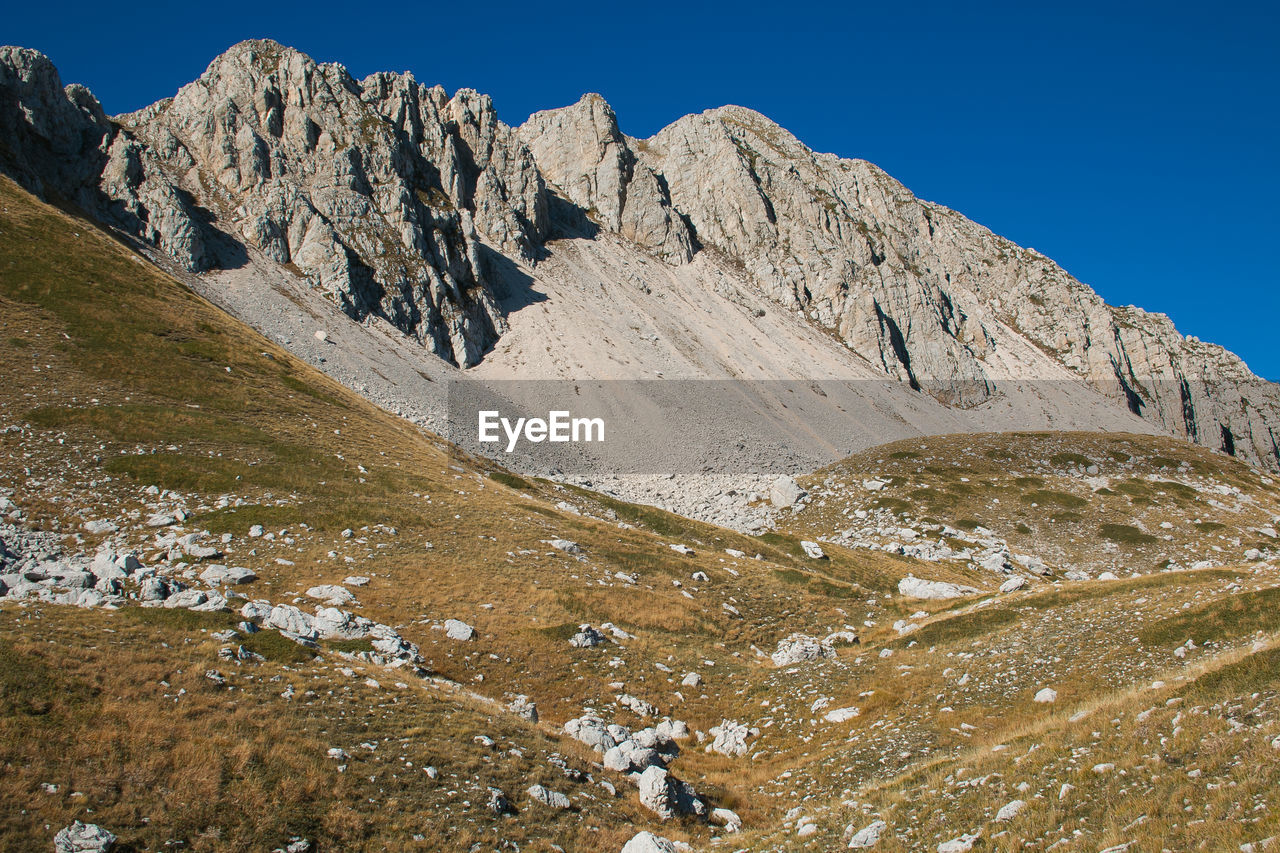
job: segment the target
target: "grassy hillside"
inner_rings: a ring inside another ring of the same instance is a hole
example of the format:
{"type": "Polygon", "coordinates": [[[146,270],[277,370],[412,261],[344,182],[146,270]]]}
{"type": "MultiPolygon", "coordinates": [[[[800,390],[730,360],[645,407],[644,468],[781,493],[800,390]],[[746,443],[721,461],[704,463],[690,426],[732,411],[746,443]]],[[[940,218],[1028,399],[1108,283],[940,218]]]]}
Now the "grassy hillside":
{"type": "Polygon", "coordinates": [[[1236,460],[1171,438],[1103,433],[1012,433],[1008,434],[943,436],[899,441],[855,455],[807,478],[815,502],[788,524],[797,533],[811,538],[889,540],[900,526],[915,529],[927,539],[943,539],[958,551],[986,535],[1006,541],[1013,551],[1033,555],[1060,572],[1075,568],[1091,573],[1144,573],[1211,562],[1235,563],[1280,549],[1275,522],[1280,513],[1280,482],[1236,460]],[[890,534],[861,536],[860,532],[878,521],[890,534]],[[867,483],[884,484],[872,492],[867,483]]]}
{"type": "Polygon", "coordinates": [[[208,561],[251,568],[260,577],[241,593],[313,609],[307,588],[363,575],[352,611],[391,626],[422,650],[428,677],[352,659],[361,643],[324,642],[310,651],[271,631],[225,639],[239,616],[126,606],[114,612],[0,598],[0,798],[0,849],[48,849],[54,831],[77,818],[109,827],[129,850],[260,850],[305,837],[322,850],[616,850],[640,828],[714,849],[830,849],[878,814],[891,824],[880,849],[933,849],[940,840],[981,828],[988,849],[1035,847],[1092,851],[1140,833],[1171,849],[1215,848],[1277,834],[1270,742],[1280,731],[1274,711],[1276,574],[1269,561],[1240,561],[1269,519],[1275,488],[1234,463],[1184,445],[1133,445],[1133,465],[1177,460],[1164,480],[1240,489],[1226,496],[1153,484],[1147,467],[1123,472],[1147,490],[1103,495],[1071,471],[1050,471],[1054,453],[1076,453],[1102,464],[1107,447],[1086,436],[1009,438],[1055,445],[1052,455],[995,442],[889,449],[817,475],[813,504],[764,537],[749,537],[566,486],[517,478],[373,407],[194,295],[88,224],[39,202],[0,178],[0,492],[18,508],[4,513],[89,555],[105,540],[193,583],[208,561]],[[824,560],[805,557],[800,539],[829,538],[855,499],[879,500],[901,523],[988,527],[1024,549],[1048,542],[1045,560],[1099,567],[1097,525],[1140,524],[1182,563],[1218,544],[1220,568],[1158,572],[1154,544],[1116,552],[1152,573],[1109,581],[1063,582],[1061,567],[1023,592],[995,595],[1000,577],[958,562],[929,563],[872,549],[828,543],[824,560]],[[664,823],[638,803],[634,787],[560,729],[587,707],[633,728],[644,722],[615,699],[628,692],[703,733],[729,718],[759,730],[740,759],[707,752],[691,739],[671,768],[709,800],[743,816],[741,837],[685,819],[664,823]],[[862,642],[837,647],[835,657],[777,669],[767,656],[787,634],[856,631],[862,642]],[[188,516],[168,532],[207,532],[223,557],[175,556],[148,518],[180,510],[188,516]],[[927,574],[985,591],[953,602],[919,602],[897,595],[898,579],[927,574]],[[612,623],[634,637],[576,649],[566,642],[582,623],[612,623]],[[1050,527],[1037,492],[1077,495],[1079,520],[1050,527]],[[548,810],[523,794],[534,781],[570,796],[571,811],[548,810]],[[1008,827],[991,823],[991,812],[1016,794],[1034,806],[1008,827]],[[1174,510],[1226,528],[1158,528],[1156,515],[1174,510]],[[514,693],[538,703],[538,724],[505,710],[514,693]],[[452,617],[475,626],[474,641],[452,641],[440,628],[452,617]],[[490,786],[505,792],[517,814],[500,818],[487,809],[490,786]],[[240,665],[218,657],[230,642],[265,658],[240,665]],[[937,506],[912,492],[925,486],[956,497],[937,506]],[[863,475],[893,478],[881,493],[861,490],[863,475]],[[1093,778],[1078,767],[1114,762],[1117,775],[1093,778]],[[558,537],[579,543],[579,556],[549,546],[558,537]],[[1058,690],[1056,704],[1031,701],[1046,685],[1058,690]],[[1079,795],[1051,799],[1066,778],[1079,795]],[[833,709],[857,709],[837,723],[825,718],[833,709]],[[90,534],[92,520],[120,529],[90,534]]]}
{"type": "MultiPolygon", "coordinates": [[[[354,574],[368,576],[357,612],[396,627],[421,647],[433,673],[493,699],[524,692],[539,704],[545,733],[589,705],[612,711],[620,722],[639,722],[614,703],[615,683],[704,730],[718,723],[759,666],[751,644],[767,649],[792,630],[820,631],[843,624],[842,607],[868,584],[884,586],[896,575],[886,560],[807,567],[766,544],[635,506],[614,504],[634,525],[558,511],[554,503],[578,497],[548,484],[529,484],[455,453],[445,443],[369,405],[194,295],[90,225],[36,201],[5,180],[0,183],[0,429],[0,494],[9,495],[32,527],[61,533],[69,550],[91,553],[103,537],[83,531],[84,521],[115,518],[123,528],[110,536],[120,549],[137,548],[147,561],[161,556],[145,518],[158,506],[183,506],[191,513],[181,530],[233,534],[222,561],[247,566],[261,576],[248,595],[302,603],[302,590],[354,574]],[[637,639],[593,653],[571,649],[566,641],[579,623],[612,621],[637,639]],[[448,618],[464,619],[478,629],[478,641],[462,646],[432,629],[448,618]],[[675,699],[682,673],[711,667],[713,689],[675,699]],[[555,537],[580,542],[581,562],[544,544],[555,537]],[[766,552],[770,560],[734,559],[722,553],[725,545],[766,552]],[[278,535],[272,540],[245,538],[255,523],[278,535]],[[669,549],[675,535],[697,553],[686,557],[669,549]]],[[[201,624],[112,630],[112,668],[76,652],[124,617],[9,602],[0,606],[0,634],[17,673],[25,671],[34,629],[58,633],[74,666],[63,675],[77,691],[112,691],[102,680],[147,681],[110,708],[68,709],[58,725],[67,741],[98,743],[151,713],[164,712],[169,735],[102,759],[115,775],[143,780],[127,786],[107,781],[116,810],[85,790],[86,798],[45,797],[40,781],[75,790],[78,760],[43,746],[21,727],[6,731],[4,760],[29,771],[0,777],[6,799],[39,804],[5,824],[6,846],[49,841],[43,827],[94,814],[113,819],[113,830],[141,849],[197,835],[171,799],[177,780],[205,759],[171,753],[172,743],[209,741],[210,719],[197,713],[173,718],[155,673],[185,671],[194,680],[216,662],[207,646],[184,641],[235,621],[214,615],[201,624]],[[169,649],[156,647],[170,627],[169,649]]],[[[304,727],[273,687],[236,696],[235,706],[262,725],[251,737],[264,748],[252,761],[226,762],[206,781],[207,821],[198,832],[279,842],[293,834],[349,849],[405,845],[404,825],[436,822],[436,803],[407,806],[403,824],[381,820],[363,795],[333,788],[328,746],[343,746],[334,718],[353,711],[306,709],[304,727]],[[298,778],[315,772],[293,810],[226,808],[256,777],[298,778]],[[287,729],[305,762],[283,746],[287,729]]],[[[644,818],[632,794],[611,804],[597,825],[572,813],[543,842],[588,831],[617,840],[644,818]]],[[[727,795],[738,775],[727,760],[692,752],[677,771],[727,795]]],[[[347,662],[333,658],[323,668],[366,713],[405,695],[393,689],[370,691],[333,669],[347,662]]],[[[472,723],[435,747],[468,767],[475,763],[472,723]]],[[[520,777],[471,770],[477,784],[500,784],[514,798],[520,777]]],[[[473,712],[451,692],[414,684],[461,716],[473,712]]],[[[216,741],[229,750],[247,733],[230,718],[216,741]]],[[[410,733],[425,730],[408,717],[393,723],[410,733]]],[[[518,725],[490,708],[480,719],[518,725]]],[[[295,653],[266,666],[298,666],[295,653]]],[[[0,725],[13,728],[29,721],[15,714],[0,725]]],[[[508,820],[502,837],[520,838],[508,820]]],[[[675,833],[706,834],[692,825],[675,833]]]]}

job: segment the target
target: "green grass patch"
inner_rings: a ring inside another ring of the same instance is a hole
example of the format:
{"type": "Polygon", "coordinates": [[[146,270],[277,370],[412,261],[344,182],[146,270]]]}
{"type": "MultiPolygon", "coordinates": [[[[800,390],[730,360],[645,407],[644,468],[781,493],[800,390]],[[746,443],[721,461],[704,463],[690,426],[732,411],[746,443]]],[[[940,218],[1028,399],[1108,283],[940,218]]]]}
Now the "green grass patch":
{"type": "Polygon", "coordinates": [[[315,657],[316,652],[300,645],[273,630],[263,630],[253,634],[240,636],[236,642],[269,660],[287,664],[295,664],[310,661],[315,657]]]}
{"type": "Polygon", "coordinates": [[[354,638],[350,639],[339,639],[323,641],[323,646],[328,650],[341,653],[356,654],[373,651],[372,641],[367,638],[354,638]]]}
{"type": "Polygon", "coordinates": [[[994,631],[1017,620],[1020,614],[1012,608],[993,605],[980,610],[935,620],[915,631],[886,643],[890,647],[903,647],[914,641],[923,646],[941,645],[971,640],[980,637],[987,637],[994,631]]]}
{"type": "Polygon", "coordinates": [[[773,574],[785,583],[802,586],[809,584],[810,576],[804,573],[794,569],[782,568],[784,569],[774,569],[773,574]]]}
{"type": "Polygon", "coordinates": [[[531,492],[535,490],[533,485],[519,476],[503,471],[493,471],[488,474],[490,479],[512,489],[523,491],[531,492]]]}
{"type": "Polygon", "coordinates": [[[28,653],[18,650],[9,640],[0,640],[0,717],[18,720],[40,720],[55,726],[62,712],[87,706],[98,692],[90,686],[68,678],[60,672],[57,662],[48,659],[42,654],[28,653]]]}
{"type": "Polygon", "coordinates": [[[1087,457],[1081,454],[1072,452],[1060,452],[1051,456],[1049,460],[1055,467],[1087,467],[1092,464],[1091,460],[1087,457]]]}
{"type": "Polygon", "coordinates": [[[1202,675],[1189,685],[1184,694],[1193,701],[1217,701],[1226,697],[1233,697],[1265,690],[1272,691],[1280,688],[1280,649],[1271,649],[1249,655],[1242,659],[1202,675]]]}
{"type": "Polygon", "coordinates": [[[535,629],[537,633],[548,638],[553,641],[560,643],[568,642],[579,630],[579,623],[573,622],[567,622],[561,624],[543,627],[535,629]]]}
{"type": "Polygon", "coordinates": [[[1037,489],[1021,494],[1021,502],[1029,504],[1034,503],[1041,506],[1058,507],[1066,509],[1080,509],[1088,506],[1088,501],[1084,498],[1073,494],[1045,489],[1037,489]]]}
{"type": "Polygon", "coordinates": [[[1099,533],[1105,538],[1116,543],[1133,546],[1147,545],[1157,542],[1157,538],[1133,526],[1120,524],[1105,524],[1100,526],[1099,533]]]}
{"type": "Polygon", "coordinates": [[[767,532],[753,537],[773,550],[798,558],[807,559],[803,549],[798,538],[775,532],[767,532]]]}
{"type": "MultiPolygon", "coordinates": [[[[1273,632],[1280,623],[1280,586],[1253,592],[1230,595],[1144,626],[1138,636],[1145,644],[1162,647],[1176,647],[1189,639],[1199,644],[1207,641],[1246,637],[1259,630],[1273,632]]],[[[1253,690],[1261,689],[1256,685],[1253,690]]]]}
{"type": "Polygon", "coordinates": [[[864,590],[857,587],[835,584],[825,580],[817,580],[809,587],[813,593],[830,598],[844,599],[857,598],[864,594],[864,590]]]}
{"type": "Polygon", "coordinates": [[[871,504],[878,508],[884,508],[898,514],[905,514],[911,509],[912,505],[909,501],[899,498],[886,496],[875,499],[871,504]]]}

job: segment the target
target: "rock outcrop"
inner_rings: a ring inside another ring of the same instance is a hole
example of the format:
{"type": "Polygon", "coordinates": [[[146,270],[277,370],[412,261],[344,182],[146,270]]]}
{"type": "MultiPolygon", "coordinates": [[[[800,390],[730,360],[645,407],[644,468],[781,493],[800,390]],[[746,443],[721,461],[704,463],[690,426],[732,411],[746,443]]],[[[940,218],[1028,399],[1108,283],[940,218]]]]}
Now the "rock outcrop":
{"type": "Polygon", "coordinates": [[[665,185],[652,169],[640,162],[635,150],[635,143],[620,132],[614,112],[599,95],[588,94],[572,107],[536,113],[518,129],[519,136],[529,146],[543,175],[574,203],[598,220],[600,224],[673,263],[689,262],[694,255],[694,239],[688,226],[673,208],[665,185]]]}
{"type": "Polygon", "coordinates": [[[301,272],[355,320],[378,315],[444,358],[464,367],[476,363],[505,327],[486,269],[487,242],[517,258],[534,259],[549,228],[545,186],[532,158],[510,128],[498,121],[489,97],[464,89],[449,99],[441,89],[422,86],[409,75],[376,74],[357,82],[341,65],[317,63],[301,53],[269,41],[247,41],[234,46],[173,98],[108,122],[93,97],[81,87],[62,88],[51,62],[33,51],[9,48],[0,57],[1,125],[19,144],[6,158],[5,168],[32,189],[71,195],[102,218],[154,246],[191,272],[241,264],[247,249],[301,272]],[[67,160],[81,164],[77,171],[54,167],[67,160]]]}

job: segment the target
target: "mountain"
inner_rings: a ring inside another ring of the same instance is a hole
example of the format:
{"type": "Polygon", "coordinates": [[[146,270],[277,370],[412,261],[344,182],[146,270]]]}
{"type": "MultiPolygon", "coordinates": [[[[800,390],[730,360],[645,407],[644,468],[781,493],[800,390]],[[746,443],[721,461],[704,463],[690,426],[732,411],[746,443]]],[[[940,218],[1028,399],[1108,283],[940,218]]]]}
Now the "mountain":
{"type": "Polygon", "coordinates": [[[514,130],[498,120],[490,98],[465,89],[451,96],[406,74],[377,73],[357,82],[341,65],[322,63],[268,40],[236,44],[175,96],[132,114],[108,117],[86,88],[63,85],[47,57],[18,47],[0,51],[0,168],[39,195],[66,200],[157,250],[190,274],[273,266],[298,277],[353,320],[384,322],[445,362],[501,378],[572,374],[575,356],[607,329],[614,356],[577,364],[577,374],[600,378],[645,375],[648,361],[661,361],[623,291],[652,289],[646,278],[669,278],[676,293],[707,290],[728,314],[676,305],[665,320],[694,318],[687,340],[668,340],[695,376],[888,377],[953,409],[970,410],[1007,395],[1011,381],[1040,383],[1045,398],[1060,384],[1082,385],[1156,428],[1272,468],[1280,466],[1280,391],[1221,348],[1179,334],[1166,316],[1110,306],[1038,251],[1021,248],[942,206],[920,200],[873,164],[813,152],[777,124],[746,108],[726,107],[682,118],[647,140],[626,137],[606,102],[592,94],[570,107],[538,113],[514,130]],[[780,351],[752,375],[749,338],[770,335],[780,351]],[[540,316],[525,308],[543,298],[548,282],[561,297],[540,316]],[[769,312],[786,317],[787,332],[760,321],[769,312]],[[819,342],[815,351],[794,352],[800,341],[819,342]]]}

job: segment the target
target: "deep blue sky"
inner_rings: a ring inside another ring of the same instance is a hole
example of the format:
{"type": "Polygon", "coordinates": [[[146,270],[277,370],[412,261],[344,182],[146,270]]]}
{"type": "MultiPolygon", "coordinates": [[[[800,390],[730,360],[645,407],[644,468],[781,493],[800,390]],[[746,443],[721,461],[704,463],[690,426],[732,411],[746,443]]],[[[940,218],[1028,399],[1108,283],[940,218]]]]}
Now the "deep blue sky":
{"type": "Polygon", "coordinates": [[[1069,3],[1054,11],[1035,3],[886,2],[875,4],[734,1],[715,5],[667,2],[570,4],[524,2],[377,4],[346,3],[13,3],[0,23],[0,42],[34,47],[52,56],[66,82],[86,83],[112,113],[131,110],[171,94],[230,44],[248,37],[271,37],[325,61],[343,62],[357,78],[376,70],[411,70],[420,81],[489,92],[504,120],[518,125],[531,111],[573,103],[585,91],[601,92],[617,111],[624,132],[643,138],[685,113],[733,103],[758,109],[792,131],[813,149],[872,160],[924,198],[946,204],[1017,242],[1044,251],[1111,301],[1168,313],[1183,331],[1222,344],[1240,354],[1257,373],[1280,380],[1280,347],[1273,345],[1280,304],[1276,267],[1280,221],[1280,7],[1275,3],[1069,3]]]}

